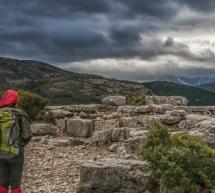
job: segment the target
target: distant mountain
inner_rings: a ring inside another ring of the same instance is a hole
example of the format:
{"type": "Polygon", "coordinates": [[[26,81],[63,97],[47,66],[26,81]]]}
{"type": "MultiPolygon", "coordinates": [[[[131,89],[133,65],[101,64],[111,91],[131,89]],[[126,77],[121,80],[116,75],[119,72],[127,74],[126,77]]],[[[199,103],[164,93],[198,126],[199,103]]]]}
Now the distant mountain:
{"type": "Polygon", "coordinates": [[[200,85],[199,87],[207,90],[213,92],[215,92],[215,82],[211,82],[209,83],[200,85]]]}
{"type": "Polygon", "coordinates": [[[48,64],[40,62],[28,60],[20,60],[4,58],[0,58],[0,92],[2,92],[6,89],[12,88],[25,89],[30,91],[35,92],[49,99],[51,104],[60,104],[58,105],[66,104],[91,103],[100,102],[102,97],[106,95],[124,95],[129,97],[133,95],[142,95],[150,92],[141,84],[134,82],[103,78],[103,77],[95,75],[81,74],[71,72],[63,70],[48,64]]]}
{"type": "Polygon", "coordinates": [[[164,96],[175,96],[177,95],[187,97],[188,100],[190,105],[196,105],[201,106],[201,105],[205,106],[210,105],[215,105],[215,93],[211,92],[201,88],[191,87],[193,86],[184,85],[176,83],[164,81],[155,81],[151,82],[147,82],[143,83],[144,87],[151,90],[155,95],[164,96]]]}
{"type": "Polygon", "coordinates": [[[209,84],[215,82],[215,75],[209,75],[205,76],[191,77],[179,77],[175,79],[178,81],[174,81],[185,85],[197,86],[200,86],[205,84],[209,84]]]}

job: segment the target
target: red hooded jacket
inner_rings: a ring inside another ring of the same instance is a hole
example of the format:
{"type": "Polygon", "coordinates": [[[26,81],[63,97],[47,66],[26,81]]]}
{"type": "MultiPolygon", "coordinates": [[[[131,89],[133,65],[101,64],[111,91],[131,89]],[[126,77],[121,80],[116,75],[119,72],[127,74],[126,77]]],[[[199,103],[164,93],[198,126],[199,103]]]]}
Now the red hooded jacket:
{"type": "Polygon", "coordinates": [[[18,103],[19,101],[19,97],[18,93],[14,90],[7,90],[3,95],[1,99],[0,100],[0,108],[5,107],[12,107],[18,103]]]}

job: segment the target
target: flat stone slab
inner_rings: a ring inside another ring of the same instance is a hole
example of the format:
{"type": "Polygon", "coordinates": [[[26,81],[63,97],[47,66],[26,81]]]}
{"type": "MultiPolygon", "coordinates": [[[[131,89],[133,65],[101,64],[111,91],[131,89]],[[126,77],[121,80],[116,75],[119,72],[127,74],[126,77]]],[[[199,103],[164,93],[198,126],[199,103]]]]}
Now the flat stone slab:
{"type": "Polygon", "coordinates": [[[67,122],[66,130],[67,134],[68,134],[73,137],[91,137],[94,130],[94,125],[92,120],[78,119],[68,119],[67,122]]]}
{"type": "Polygon", "coordinates": [[[146,192],[148,180],[151,173],[149,169],[148,164],[145,162],[133,160],[128,160],[113,158],[105,158],[100,160],[94,161],[90,161],[82,165],[80,172],[80,181],[77,193],[142,193],[146,192]]]}
{"type": "Polygon", "coordinates": [[[33,123],[31,126],[33,135],[56,135],[58,132],[59,131],[58,127],[52,124],[46,123],[33,123]]]}

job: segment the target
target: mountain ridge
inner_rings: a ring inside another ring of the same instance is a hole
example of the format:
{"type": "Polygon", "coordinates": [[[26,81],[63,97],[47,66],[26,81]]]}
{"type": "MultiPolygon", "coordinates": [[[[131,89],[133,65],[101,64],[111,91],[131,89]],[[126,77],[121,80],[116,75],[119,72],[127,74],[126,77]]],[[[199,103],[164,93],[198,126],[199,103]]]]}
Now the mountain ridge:
{"type": "Polygon", "coordinates": [[[35,92],[49,99],[51,104],[59,104],[90,103],[96,103],[101,102],[102,96],[111,95],[124,95],[130,98],[134,93],[138,95],[144,95],[150,92],[145,89],[143,85],[139,83],[130,81],[122,81],[115,79],[110,79],[102,77],[98,75],[90,74],[80,74],[64,70],[48,64],[31,60],[21,60],[6,58],[0,58],[0,91],[10,88],[23,89],[35,92]]]}

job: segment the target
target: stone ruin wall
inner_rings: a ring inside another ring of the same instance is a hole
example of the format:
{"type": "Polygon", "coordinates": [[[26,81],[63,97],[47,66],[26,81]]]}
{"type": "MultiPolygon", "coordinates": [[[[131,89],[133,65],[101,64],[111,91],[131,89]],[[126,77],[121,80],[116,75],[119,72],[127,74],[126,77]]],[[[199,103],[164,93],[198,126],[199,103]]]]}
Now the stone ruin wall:
{"type": "Polygon", "coordinates": [[[41,114],[42,122],[37,122],[32,125],[34,135],[43,135],[66,136],[67,139],[53,141],[53,143],[60,144],[65,143],[70,144],[96,146],[106,146],[113,154],[100,160],[89,161],[82,166],[80,172],[80,184],[77,193],[106,193],[111,192],[122,193],[126,192],[131,193],[139,193],[148,192],[147,187],[147,181],[150,175],[150,171],[148,170],[147,163],[138,160],[138,153],[139,149],[143,143],[149,129],[154,123],[159,122],[173,128],[173,133],[182,132],[186,132],[191,135],[199,136],[210,146],[215,147],[215,106],[187,106],[187,98],[177,96],[171,97],[164,97],[152,96],[148,98],[146,105],[140,106],[134,106],[126,105],[125,97],[121,96],[111,96],[104,99],[102,104],[79,105],[57,106],[47,106],[41,114]]]}

